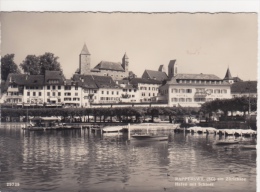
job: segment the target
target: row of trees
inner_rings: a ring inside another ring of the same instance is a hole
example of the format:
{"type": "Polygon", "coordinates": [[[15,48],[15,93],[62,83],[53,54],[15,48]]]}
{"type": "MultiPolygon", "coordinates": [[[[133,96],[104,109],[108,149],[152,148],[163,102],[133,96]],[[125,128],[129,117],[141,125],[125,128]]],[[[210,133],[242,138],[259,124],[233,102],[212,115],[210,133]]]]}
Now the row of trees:
{"type": "Polygon", "coordinates": [[[214,112],[222,111],[223,112],[225,117],[227,117],[229,111],[233,116],[233,112],[238,111],[240,111],[244,113],[250,110],[255,111],[257,110],[257,98],[253,97],[235,97],[237,98],[227,99],[218,99],[202,104],[201,109],[204,113],[208,113],[211,114],[214,112]]]}
{"type": "Polygon", "coordinates": [[[77,116],[82,118],[84,122],[89,122],[91,116],[93,116],[96,123],[98,117],[100,121],[105,121],[108,117],[112,121],[112,117],[116,117],[120,122],[124,119],[132,119],[137,122],[141,120],[139,119],[144,116],[151,116],[153,122],[153,118],[159,115],[164,115],[169,117],[170,123],[174,117],[184,115],[194,115],[198,113],[199,108],[184,107],[179,107],[175,108],[171,107],[133,107],[131,108],[46,108],[24,109],[2,108],[1,115],[3,118],[8,117],[16,117],[29,116],[34,116],[32,117],[41,116],[55,116],[60,117],[64,120],[67,118],[73,119],[77,116]]]}
{"type": "MultiPolygon", "coordinates": [[[[61,72],[61,66],[59,62],[58,61],[58,57],[57,57],[52,53],[47,52],[47,53],[38,56],[34,55],[27,55],[20,65],[21,69],[26,73],[28,73],[31,75],[37,75],[44,74],[45,70],[60,70],[61,72]]],[[[9,73],[16,73],[20,75],[21,71],[18,66],[15,62],[14,59],[15,55],[13,54],[6,54],[8,55],[4,55],[1,59],[1,79],[5,81],[6,80],[9,73]]]]}

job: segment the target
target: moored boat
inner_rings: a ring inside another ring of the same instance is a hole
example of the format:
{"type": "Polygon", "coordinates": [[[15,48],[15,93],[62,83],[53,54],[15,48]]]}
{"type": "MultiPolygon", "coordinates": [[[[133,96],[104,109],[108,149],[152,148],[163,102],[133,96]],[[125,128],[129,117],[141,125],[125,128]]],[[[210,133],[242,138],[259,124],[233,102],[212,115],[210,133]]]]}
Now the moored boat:
{"type": "Polygon", "coordinates": [[[247,150],[256,150],[256,145],[244,145],[240,147],[240,149],[247,150]]]}
{"type": "Polygon", "coordinates": [[[122,132],[123,130],[122,126],[110,126],[102,128],[103,133],[111,133],[122,132]]]}
{"type": "Polygon", "coordinates": [[[237,140],[219,140],[221,141],[217,141],[216,140],[215,145],[226,145],[233,144],[237,144],[240,142],[237,140]]]}
{"type": "Polygon", "coordinates": [[[141,135],[132,135],[131,137],[137,140],[146,141],[164,141],[168,140],[168,136],[162,135],[154,135],[145,134],[141,135]]]}

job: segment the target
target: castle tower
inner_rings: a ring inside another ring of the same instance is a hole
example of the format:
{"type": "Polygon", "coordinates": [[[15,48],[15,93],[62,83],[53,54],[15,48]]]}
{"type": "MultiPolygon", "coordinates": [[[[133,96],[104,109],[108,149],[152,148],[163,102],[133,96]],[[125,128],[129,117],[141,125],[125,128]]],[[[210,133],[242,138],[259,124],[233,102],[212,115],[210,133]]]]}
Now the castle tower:
{"type": "Polygon", "coordinates": [[[126,73],[128,73],[129,61],[129,59],[127,55],[125,54],[127,53],[125,53],[122,59],[122,66],[126,73]]]}
{"type": "Polygon", "coordinates": [[[177,70],[178,64],[177,66],[176,60],[170,60],[168,67],[168,78],[170,78],[170,79],[175,76],[177,75],[177,70]]]}
{"type": "Polygon", "coordinates": [[[85,43],[84,45],[81,52],[79,56],[79,73],[82,74],[90,74],[90,60],[91,62],[90,58],[91,60],[90,56],[91,56],[90,52],[89,52],[87,47],[85,43]]]}
{"type": "Polygon", "coordinates": [[[228,68],[226,74],[223,80],[223,81],[231,84],[235,82],[234,81],[233,76],[232,78],[230,71],[228,66],[228,68]]]}

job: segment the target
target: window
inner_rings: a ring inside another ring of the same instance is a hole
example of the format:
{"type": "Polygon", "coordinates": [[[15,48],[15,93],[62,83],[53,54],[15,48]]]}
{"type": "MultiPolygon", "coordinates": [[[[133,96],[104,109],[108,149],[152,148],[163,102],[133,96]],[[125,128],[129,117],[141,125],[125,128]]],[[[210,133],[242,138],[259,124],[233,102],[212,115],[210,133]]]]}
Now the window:
{"type": "Polygon", "coordinates": [[[97,90],[94,90],[94,93],[97,93],[97,90]]]}
{"type": "Polygon", "coordinates": [[[132,97],[135,97],[135,95],[132,95],[132,97]]]}
{"type": "Polygon", "coordinates": [[[75,90],[78,90],[78,86],[75,86],[75,90]]]}
{"type": "Polygon", "coordinates": [[[153,93],[153,96],[155,96],[155,93],[153,93]]]}
{"type": "Polygon", "coordinates": [[[226,95],[227,91],[226,89],[222,89],[221,91],[224,95],[225,93],[226,95]]]}
{"type": "Polygon", "coordinates": [[[50,92],[47,92],[47,96],[50,96],[50,92]]]}
{"type": "Polygon", "coordinates": [[[27,92],[27,96],[30,96],[30,92],[27,92]]]}
{"type": "Polygon", "coordinates": [[[186,93],[192,93],[192,89],[186,89],[186,93]]]}
{"type": "Polygon", "coordinates": [[[71,90],[71,86],[65,86],[65,90],[71,90]]]}
{"type": "Polygon", "coordinates": [[[150,97],[150,92],[149,95],[150,97]]]}
{"type": "Polygon", "coordinates": [[[117,90],[117,95],[119,95],[119,92],[117,90]]]}
{"type": "Polygon", "coordinates": [[[131,92],[131,89],[129,89],[129,92],[131,92]]]}
{"type": "Polygon", "coordinates": [[[220,92],[220,90],[219,89],[215,89],[214,92],[215,93],[219,94],[220,92]]]}
{"type": "Polygon", "coordinates": [[[41,92],[39,92],[38,95],[41,96],[41,92]]]}
{"type": "Polygon", "coordinates": [[[149,89],[150,91],[150,86],[149,89]]]}
{"type": "Polygon", "coordinates": [[[112,96],[114,93],[114,91],[112,91],[112,96]]]}
{"type": "Polygon", "coordinates": [[[186,102],[192,102],[192,98],[186,98],[186,102]]]}
{"type": "Polygon", "coordinates": [[[58,92],[58,96],[61,96],[61,92],[58,92]]]}
{"type": "Polygon", "coordinates": [[[185,98],[179,98],[179,102],[185,102],[185,98]]]}
{"type": "Polygon", "coordinates": [[[58,86],[59,91],[61,88],[61,86],[58,86]]]}
{"type": "Polygon", "coordinates": [[[48,91],[50,88],[50,86],[47,86],[48,91]]]}
{"type": "Polygon", "coordinates": [[[78,93],[75,93],[75,96],[78,96],[78,93]]]}
{"type": "Polygon", "coordinates": [[[194,98],[194,101],[197,102],[205,102],[206,100],[206,98],[194,98]]]}
{"type": "Polygon", "coordinates": [[[136,92],[136,89],[134,89],[134,92],[136,92]]]}
{"type": "Polygon", "coordinates": [[[174,94],[175,93],[178,93],[178,89],[173,89],[174,94]]]}
{"type": "Polygon", "coordinates": [[[50,99],[47,99],[47,102],[50,102],[50,99]]]}
{"type": "Polygon", "coordinates": [[[36,96],[36,92],[33,92],[33,96],[36,96]]]}
{"type": "Polygon", "coordinates": [[[104,91],[101,91],[101,94],[104,94],[104,91]]]}
{"type": "Polygon", "coordinates": [[[171,101],[174,102],[178,102],[178,98],[172,98],[171,101]]]}
{"type": "Polygon", "coordinates": [[[52,89],[55,89],[57,87],[54,85],[53,84],[52,89]]]}
{"type": "Polygon", "coordinates": [[[108,96],[109,95],[109,91],[107,91],[108,96]]]}
{"type": "Polygon", "coordinates": [[[58,99],[59,104],[61,101],[61,99],[58,99]]]}
{"type": "Polygon", "coordinates": [[[179,89],[180,93],[185,93],[185,89],[180,89],[180,91],[179,89]]]}
{"type": "Polygon", "coordinates": [[[52,96],[55,96],[55,92],[52,92],[52,96]]]}

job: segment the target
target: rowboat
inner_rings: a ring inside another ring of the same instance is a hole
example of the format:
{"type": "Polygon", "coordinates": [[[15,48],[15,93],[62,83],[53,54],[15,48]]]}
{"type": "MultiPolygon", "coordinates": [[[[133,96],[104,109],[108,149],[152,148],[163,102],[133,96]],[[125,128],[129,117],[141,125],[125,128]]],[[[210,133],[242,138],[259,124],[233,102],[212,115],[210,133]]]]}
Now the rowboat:
{"type": "Polygon", "coordinates": [[[131,137],[137,140],[142,141],[164,141],[168,140],[168,136],[160,135],[154,135],[145,134],[141,135],[132,135],[131,137]]]}
{"type": "Polygon", "coordinates": [[[122,126],[107,126],[109,127],[105,127],[102,129],[103,133],[109,133],[122,132],[123,129],[122,126]]]}
{"type": "Polygon", "coordinates": [[[226,145],[233,144],[237,144],[240,142],[236,140],[224,140],[222,141],[217,141],[216,140],[215,145],[226,145]]]}

